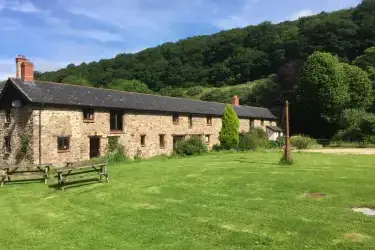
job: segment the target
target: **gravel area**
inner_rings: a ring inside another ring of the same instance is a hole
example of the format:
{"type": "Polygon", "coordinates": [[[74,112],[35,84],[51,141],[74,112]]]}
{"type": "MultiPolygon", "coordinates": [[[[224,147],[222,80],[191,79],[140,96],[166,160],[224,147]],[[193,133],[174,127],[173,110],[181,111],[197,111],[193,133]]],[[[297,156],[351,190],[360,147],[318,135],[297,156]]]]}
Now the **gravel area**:
{"type": "Polygon", "coordinates": [[[305,150],[302,152],[316,152],[320,153],[337,154],[347,154],[366,155],[375,155],[375,148],[324,148],[322,149],[317,149],[305,150]]]}

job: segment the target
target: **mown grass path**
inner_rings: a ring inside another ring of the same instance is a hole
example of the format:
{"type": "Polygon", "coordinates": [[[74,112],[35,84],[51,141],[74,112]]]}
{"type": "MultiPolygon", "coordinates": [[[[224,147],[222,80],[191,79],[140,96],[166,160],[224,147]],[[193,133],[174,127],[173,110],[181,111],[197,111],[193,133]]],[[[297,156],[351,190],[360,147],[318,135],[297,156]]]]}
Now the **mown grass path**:
{"type": "Polygon", "coordinates": [[[97,184],[69,189],[64,192],[56,192],[42,184],[9,185],[0,190],[0,249],[196,249],[373,249],[375,245],[375,218],[352,212],[351,207],[366,205],[375,207],[375,156],[345,156],[308,153],[294,153],[296,164],[291,167],[277,165],[281,153],[217,153],[204,156],[180,159],[161,159],[128,164],[110,165],[111,184],[97,184]],[[327,197],[319,200],[303,197],[306,192],[326,193],[327,197]]]}

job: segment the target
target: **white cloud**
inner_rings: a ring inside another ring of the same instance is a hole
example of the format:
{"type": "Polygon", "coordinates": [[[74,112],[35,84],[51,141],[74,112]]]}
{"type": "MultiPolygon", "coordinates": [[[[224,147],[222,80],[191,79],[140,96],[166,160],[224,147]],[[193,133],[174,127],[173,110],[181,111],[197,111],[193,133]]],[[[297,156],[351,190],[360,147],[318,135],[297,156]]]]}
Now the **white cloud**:
{"type": "Polygon", "coordinates": [[[309,9],[304,9],[300,10],[292,15],[291,19],[294,20],[298,20],[300,18],[310,16],[315,14],[315,12],[313,10],[309,9]]]}
{"type": "Polygon", "coordinates": [[[9,1],[6,6],[8,8],[12,10],[17,12],[30,13],[41,12],[41,10],[36,7],[33,3],[27,0],[12,0],[14,1],[9,1]]]}
{"type": "Polygon", "coordinates": [[[242,5],[238,8],[237,12],[222,18],[217,18],[212,21],[212,25],[220,29],[224,29],[241,28],[249,25],[253,23],[254,21],[251,15],[251,13],[253,10],[254,5],[258,3],[261,0],[244,0],[243,2],[242,0],[242,5]]]}

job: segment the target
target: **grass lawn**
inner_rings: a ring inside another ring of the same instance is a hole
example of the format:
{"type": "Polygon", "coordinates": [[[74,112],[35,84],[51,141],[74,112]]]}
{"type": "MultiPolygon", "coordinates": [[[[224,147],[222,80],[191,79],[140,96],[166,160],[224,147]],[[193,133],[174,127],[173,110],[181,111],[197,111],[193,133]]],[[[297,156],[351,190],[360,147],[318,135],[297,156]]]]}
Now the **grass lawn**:
{"type": "Polygon", "coordinates": [[[0,249],[196,249],[375,249],[375,218],[352,212],[349,208],[363,205],[375,206],[375,175],[374,156],[341,156],[312,153],[294,153],[296,164],[291,167],[279,166],[280,153],[215,153],[204,156],[180,159],[156,159],[138,163],[110,165],[111,183],[89,185],[56,192],[43,184],[7,185],[0,190],[0,249]],[[328,194],[326,198],[318,200],[304,197],[305,192],[316,192],[328,194]]]}

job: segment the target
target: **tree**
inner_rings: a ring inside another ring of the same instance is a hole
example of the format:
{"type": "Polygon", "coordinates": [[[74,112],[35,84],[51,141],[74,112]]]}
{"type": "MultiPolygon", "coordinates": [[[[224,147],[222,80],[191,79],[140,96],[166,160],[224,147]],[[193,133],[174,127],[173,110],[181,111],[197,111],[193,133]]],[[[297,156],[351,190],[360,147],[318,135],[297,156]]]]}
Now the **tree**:
{"type": "Polygon", "coordinates": [[[237,147],[239,142],[239,120],[237,114],[234,109],[232,105],[227,105],[224,111],[223,117],[222,120],[222,126],[221,130],[219,134],[219,138],[221,145],[224,149],[233,149],[237,147]]]}
{"type": "Polygon", "coordinates": [[[359,109],[348,109],[343,111],[341,115],[339,120],[340,130],[336,134],[334,138],[336,140],[340,140],[356,142],[364,142],[368,136],[372,136],[375,132],[375,115],[372,113],[367,113],[366,111],[359,109]]]}
{"type": "Polygon", "coordinates": [[[371,47],[371,48],[366,49],[363,55],[359,56],[354,60],[353,64],[356,65],[366,71],[369,75],[371,80],[375,81],[375,47],[371,47]]]}
{"type": "Polygon", "coordinates": [[[145,83],[143,83],[137,80],[125,80],[117,79],[113,81],[107,86],[108,88],[118,90],[131,92],[146,93],[151,94],[152,92],[145,83]]]}
{"type": "Polygon", "coordinates": [[[76,85],[89,86],[90,86],[90,85],[87,79],[84,78],[79,76],[70,75],[70,76],[65,77],[61,82],[63,83],[76,85]]]}
{"type": "Polygon", "coordinates": [[[367,73],[360,68],[356,66],[348,65],[350,64],[342,63],[345,75],[345,80],[347,85],[349,85],[350,103],[349,107],[352,108],[363,109],[365,110],[369,108],[373,102],[373,88],[372,83],[367,73]]]}
{"type": "MultiPolygon", "coordinates": [[[[348,81],[345,81],[345,76],[342,64],[340,64],[337,58],[328,53],[316,52],[309,56],[304,66],[297,89],[297,104],[300,108],[297,116],[304,122],[300,126],[310,127],[307,129],[310,133],[319,132],[320,135],[331,136],[335,129],[334,123],[337,119],[341,111],[350,101],[348,81]]],[[[317,134],[311,134],[314,136],[320,136],[317,134]]]]}

